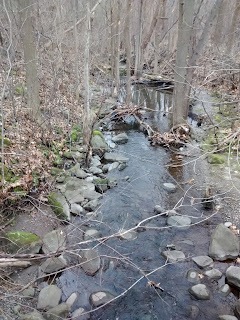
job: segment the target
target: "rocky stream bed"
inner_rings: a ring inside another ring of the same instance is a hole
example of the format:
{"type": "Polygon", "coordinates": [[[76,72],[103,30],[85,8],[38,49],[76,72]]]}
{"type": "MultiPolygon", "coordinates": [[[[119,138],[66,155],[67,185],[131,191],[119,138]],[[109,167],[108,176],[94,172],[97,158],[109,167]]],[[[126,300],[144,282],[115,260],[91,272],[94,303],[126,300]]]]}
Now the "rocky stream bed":
{"type": "MultiPolygon", "coordinates": [[[[11,227],[5,236],[10,242],[7,249],[14,252],[23,245],[25,257],[29,253],[25,268],[11,272],[9,278],[20,285],[20,290],[6,296],[9,312],[13,319],[29,320],[64,319],[132,319],[158,319],[163,320],[180,319],[240,319],[240,300],[238,300],[240,287],[239,245],[238,230],[238,209],[237,196],[228,184],[234,183],[222,175],[224,167],[210,167],[207,161],[202,155],[198,139],[203,133],[203,128],[194,128],[193,140],[179,150],[170,150],[150,146],[148,139],[131,117],[126,118],[124,123],[113,122],[106,116],[110,110],[114,110],[114,101],[107,100],[102,111],[103,118],[94,132],[92,143],[94,155],[88,168],[81,167],[82,154],[84,150],[81,145],[76,145],[69,157],[70,168],[63,171],[56,171],[56,180],[55,189],[49,195],[49,204],[53,207],[58,219],[53,214],[48,206],[40,206],[41,218],[37,215],[25,217],[17,226],[11,227]],[[212,196],[206,197],[206,189],[210,186],[214,191],[212,196]],[[59,219],[69,222],[61,224],[59,219]]],[[[152,111],[148,110],[144,115],[146,121],[163,131],[169,126],[168,117],[164,116],[169,110],[171,103],[171,95],[150,89],[141,89],[134,93],[135,103],[147,102],[152,111]]]]}

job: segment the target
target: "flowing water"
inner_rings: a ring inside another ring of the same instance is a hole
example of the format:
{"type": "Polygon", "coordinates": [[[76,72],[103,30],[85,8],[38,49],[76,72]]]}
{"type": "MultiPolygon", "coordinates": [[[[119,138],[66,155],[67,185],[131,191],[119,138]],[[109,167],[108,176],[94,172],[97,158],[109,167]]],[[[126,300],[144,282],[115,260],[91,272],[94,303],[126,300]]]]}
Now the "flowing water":
{"type": "MultiPolygon", "coordinates": [[[[206,255],[208,251],[210,233],[218,221],[217,217],[197,225],[201,219],[211,214],[211,211],[205,211],[198,200],[202,195],[203,190],[201,186],[205,184],[208,173],[206,167],[202,161],[185,163],[185,160],[179,159],[177,153],[160,147],[154,147],[150,145],[147,136],[133,126],[132,119],[128,119],[128,127],[124,126],[124,131],[128,128],[127,132],[129,139],[128,143],[117,146],[117,151],[129,158],[128,167],[122,171],[115,170],[109,173],[108,177],[118,178],[118,186],[107,191],[104,196],[95,220],[85,223],[79,218],[75,222],[80,228],[93,227],[101,231],[103,236],[110,235],[122,229],[128,229],[133,227],[141,221],[155,215],[153,208],[158,204],[167,210],[179,205],[179,200],[182,199],[179,213],[191,216],[192,222],[196,224],[187,230],[179,230],[166,228],[166,217],[152,218],[143,224],[153,228],[139,228],[136,239],[129,241],[114,238],[100,244],[95,243],[99,253],[102,257],[102,268],[94,277],[89,277],[78,267],[65,271],[57,282],[62,288],[65,298],[77,290],[80,294],[79,307],[83,307],[90,311],[89,296],[92,292],[106,291],[116,296],[126,293],[107,306],[91,313],[91,319],[127,320],[152,319],[166,320],[175,319],[218,319],[218,314],[232,314],[231,306],[235,298],[231,294],[227,297],[223,297],[217,290],[224,283],[224,279],[218,282],[208,280],[204,278],[198,281],[207,284],[211,292],[211,299],[207,301],[193,301],[188,290],[193,284],[187,280],[186,274],[189,269],[195,269],[201,274],[201,270],[191,261],[191,256],[206,255]],[[167,264],[161,253],[169,244],[174,244],[177,250],[182,250],[186,256],[186,260],[173,264],[167,264]],[[169,193],[162,187],[165,182],[177,184],[177,192],[169,193]],[[164,289],[164,292],[148,285],[148,281],[153,281],[164,289]],[[196,179],[194,185],[184,183],[192,178],[196,179]],[[194,205],[192,198],[196,199],[194,205]],[[149,277],[143,276],[150,273],[149,277]]],[[[135,86],[133,92],[133,103],[144,106],[149,109],[144,115],[145,119],[152,127],[157,128],[162,132],[168,129],[170,122],[169,111],[171,111],[171,94],[162,92],[150,87],[135,86]]],[[[122,131],[123,125],[118,124],[113,132],[105,132],[107,138],[122,131]]],[[[224,271],[228,265],[224,263],[216,263],[215,266],[224,271]]]]}

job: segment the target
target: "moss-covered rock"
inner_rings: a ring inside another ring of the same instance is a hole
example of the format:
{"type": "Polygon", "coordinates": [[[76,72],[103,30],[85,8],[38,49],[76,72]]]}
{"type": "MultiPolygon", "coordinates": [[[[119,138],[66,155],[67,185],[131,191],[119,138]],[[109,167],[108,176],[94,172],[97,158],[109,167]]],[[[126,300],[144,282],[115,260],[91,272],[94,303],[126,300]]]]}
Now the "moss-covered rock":
{"type": "Polygon", "coordinates": [[[30,246],[34,243],[40,241],[40,238],[36,235],[32,233],[29,233],[21,231],[17,231],[13,230],[6,233],[5,234],[5,239],[7,240],[8,248],[9,251],[12,252],[18,251],[21,248],[25,248],[30,246]]]}
{"type": "Polygon", "coordinates": [[[79,124],[75,124],[72,129],[71,136],[71,140],[74,142],[80,142],[80,140],[82,137],[82,126],[79,124]]]}
{"type": "Polygon", "coordinates": [[[225,163],[225,159],[223,155],[219,154],[209,154],[208,156],[208,160],[210,164],[215,164],[213,165],[221,164],[225,163]]]}
{"type": "Polygon", "coordinates": [[[73,156],[71,152],[66,151],[63,153],[63,157],[67,158],[68,159],[73,159],[73,156]]]}
{"type": "Polygon", "coordinates": [[[97,130],[93,130],[93,136],[97,136],[96,135],[103,137],[103,133],[101,131],[97,130]]]}
{"type": "Polygon", "coordinates": [[[63,170],[55,167],[52,167],[51,170],[51,175],[55,176],[59,175],[63,173],[63,170]]]}
{"type": "Polygon", "coordinates": [[[50,192],[48,196],[48,200],[54,212],[59,219],[66,220],[70,220],[70,212],[68,204],[64,196],[61,194],[57,192],[50,192]]]}
{"type": "Polygon", "coordinates": [[[56,155],[54,160],[53,163],[54,165],[59,166],[63,164],[63,159],[58,155],[56,155]]]}

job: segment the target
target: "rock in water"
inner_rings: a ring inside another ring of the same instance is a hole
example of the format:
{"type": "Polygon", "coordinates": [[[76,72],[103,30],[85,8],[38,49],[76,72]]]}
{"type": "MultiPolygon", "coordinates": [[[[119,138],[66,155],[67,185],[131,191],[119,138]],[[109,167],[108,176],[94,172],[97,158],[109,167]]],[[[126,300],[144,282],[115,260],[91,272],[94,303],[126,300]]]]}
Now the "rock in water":
{"type": "Polygon", "coordinates": [[[104,159],[109,162],[128,162],[129,159],[126,157],[120,154],[116,153],[105,153],[104,155],[104,159]]]}
{"type": "Polygon", "coordinates": [[[172,192],[176,191],[177,188],[176,185],[175,185],[172,183],[164,183],[163,186],[164,189],[169,192],[172,192]]]}
{"type": "Polygon", "coordinates": [[[167,220],[167,224],[170,226],[172,226],[179,229],[180,230],[184,230],[188,229],[191,224],[191,219],[189,217],[185,216],[181,216],[177,215],[179,216],[170,216],[167,220]]]}
{"type": "Polygon", "coordinates": [[[166,251],[162,252],[163,257],[167,259],[170,263],[172,263],[183,260],[184,258],[185,260],[185,254],[181,251],[174,250],[172,251],[166,251]]]}
{"type": "Polygon", "coordinates": [[[192,260],[199,266],[197,267],[204,268],[212,264],[213,262],[212,258],[211,258],[208,256],[196,256],[198,257],[193,257],[192,260]]]}
{"type": "Polygon", "coordinates": [[[226,277],[229,284],[233,285],[239,289],[240,289],[240,267],[232,266],[230,266],[226,271],[226,277]]]}
{"type": "Polygon", "coordinates": [[[209,279],[214,280],[219,280],[222,276],[222,272],[217,269],[210,269],[212,270],[208,270],[204,272],[204,276],[205,274],[209,279]]]}
{"type": "Polygon", "coordinates": [[[81,264],[82,262],[81,266],[85,272],[85,273],[89,275],[93,275],[100,269],[101,265],[101,260],[98,253],[95,249],[90,249],[82,251],[81,256],[82,257],[79,260],[81,264]]]}
{"type": "Polygon", "coordinates": [[[219,224],[214,231],[211,238],[209,250],[209,256],[216,260],[223,261],[227,259],[234,259],[238,257],[239,251],[239,242],[237,237],[233,233],[233,232],[222,224],[219,224]]]}
{"type": "Polygon", "coordinates": [[[98,292],[91,294],[90,298],[90,302],[93,307],[97,307],[106,303],[113,299],[114,297],[113,295],[107,292],[99,291],[101,292],[98,292]]]}
{"type": "Polygon", "coordinates": [[[127,143],[128,139],[128,137],[126,133],[121,133],[117,135],[112,138],[112,140],[114,143],[121,144],[127,143]]]}
{"type": "Polygon", "coordinates": [[[230,315],[220,315],[219,318],[219,320],[236,320],[238,319],[234,316],[230,315]]]}
{"type": "Polygon", "coordinates": [[[194,296],[196,299],[201,300],[209,300],[210,298],[210,293],[206,285],[202,284],[198,284],[193,286],[189,289],[190,294],[194,296]]]}

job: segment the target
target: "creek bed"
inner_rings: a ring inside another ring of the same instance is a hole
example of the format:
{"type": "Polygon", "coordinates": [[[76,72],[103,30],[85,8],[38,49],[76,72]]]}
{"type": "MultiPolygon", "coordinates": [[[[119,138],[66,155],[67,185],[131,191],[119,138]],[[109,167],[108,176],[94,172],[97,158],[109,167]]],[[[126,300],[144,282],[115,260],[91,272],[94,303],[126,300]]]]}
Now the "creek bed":
{"type": "MultiPolygon", "coordinates": [[[[208,166],[205,160],[193,161],[187,158],[179,161],[176,153],[163,148],[150,146],[148,139],[141,131],[133,128],[130,120],[127,132],[129,139],[127,143],[117,147],[116,151],[129,158],[128,166],[122,171],[114,170],[107,175],[118,180],[118,186],[107,191],[104,195],[100,206],[94,219],[86,222],[79,218],[75,219],[74,223],[79,229],[72,232],[72,236],[79,240],[81,239],[81,230],[87,227],[99,230],[103,236],[108,236],[121,230],[129,229],[137,225],[141,221],[155,215],[153,206],[160,205],[165,211],[177,206],[180,213],[191,217],[193,226],[185,230],[166,228],[166,217],[162,216],[149,220],[146,225],[151,228],[139,228],[135,238],[130,241],[113,238],[103,243],[95,243],[102,260],[102,268],[92,277],[85,275],[79,267],[64,271],[56,281],[63,291],[63,300],[68,298],[72,293],[78,291],[80,295],[79,306],[91,311],[89,296],[92,292],[105,291],[117,296],[125,292],[123,296],[106,306],[90,314],[92,319],[122,319],[126,320],[153,319],[167,320],[174,319],[217,319],[219,314],[233,314],[232,307],[236,298],[232,293],[225,298],[217,291],[224,282],[224,277],[219,281],[211,281],[203,277],[199,282],[206,284],[210,290],[211,298],[207,301],[200,301],[192,300],[188,290],[193,285],[186,278],[187,271],[193,269],[202,272],[191,259],[192,256],[207,255],[211,231],[220,221],[219,215],[214,216],[210,219],[199,224],[197,223],[211,215],[212,211],[203,209],[200,199],[203,195],[205,185],[209,178],[208,166]],[[169,244],[174,244],[176,249],[184,252],[187,258],[183,261],[172,264],[167,264],[161,253],[169,244]],[[165,182],[174,183],[177,187],[176,192],[170,193],[163,188],[165,182]],[[164,292],[148,285],[148,281],[152,281],[163,288],[164,292]],[[184,182],[195,179],[192,185],[184,182]],[[142,276],[150,273],[148,277],[142,276]],[[194,204],[191,199],[196,199],[194,204]]],[[[135,86],[133,94],[133,103],[147,107],[152,110],[145,113],[146,121],[155,128],[159,127],[161,131],[167,130],[169,123],[168,113],[171,102],[171,95],[163,93],[152,88],[147,88],[140,86],[135,86]]],[[[215,263],[215,267],[224,273],[228,265],[226,263],[215,263]]],[[[123,131],[121,124],[113,131],[106,133],[108,137],[123,131]]]]}

